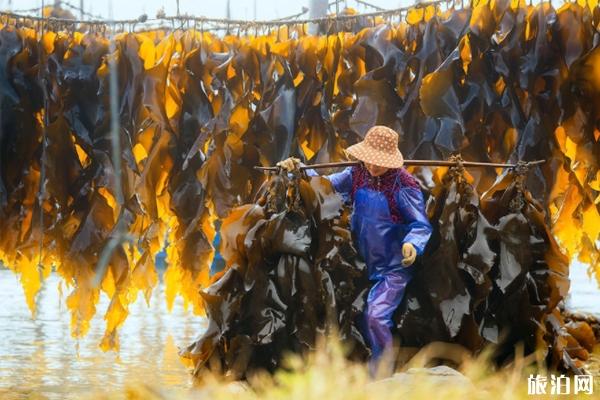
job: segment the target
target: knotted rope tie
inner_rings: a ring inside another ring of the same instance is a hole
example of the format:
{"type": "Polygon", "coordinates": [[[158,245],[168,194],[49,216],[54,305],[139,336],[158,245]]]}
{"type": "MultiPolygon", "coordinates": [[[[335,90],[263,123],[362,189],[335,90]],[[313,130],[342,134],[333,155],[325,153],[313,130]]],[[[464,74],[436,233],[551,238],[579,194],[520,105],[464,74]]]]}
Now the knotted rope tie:
{"type": "Polygon", "coordinates": [[[464,176],[465,172],[464,161],[460,154],[455,155],[451,155],[448,159],[448,161],[457,163],[456,165],[449,167],[448,173],[447,173],[449,177],[459,183],[465,180],[464,176]]]}
{"type": "Polygon", "coordinates": [[[513,169],[514,176],[515,182],[515,188],[516,192],[514,197],[510,200],[509,207],[512,212],[517,212],[523,209],[526,203],[525,200],[525,179],[531,165],[527,162],[522,161],[518,161],[516,165],[513,169]]]}

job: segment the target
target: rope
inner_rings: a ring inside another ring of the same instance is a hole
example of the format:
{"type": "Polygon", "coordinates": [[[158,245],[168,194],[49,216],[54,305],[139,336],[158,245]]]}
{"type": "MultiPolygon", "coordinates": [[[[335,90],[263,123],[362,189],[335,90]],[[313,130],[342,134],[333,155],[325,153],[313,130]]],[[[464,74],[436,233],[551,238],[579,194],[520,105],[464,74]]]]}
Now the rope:
{"type": "MultiPolygon", "coordinates": [[[[45,68],[42,60],[39,70],[38,68],[38,78],[42,85],[44,108],[42,139],[41,143],[42,147],[42,151],[40,163],[40,180],[38,192],[39,221],[40,237],[38,253],[38,261],[37,268],[40,281],[43,282],[43,257],[44,227],[44,212],[43,203],[45,199],[46,162],[47,134],[47,127],[49,123],[48,110],[49,110],[47,84],[46,77],[44,76],[45,68]]],[[[38,45],[38,52],[43,52],[43,46],[38,45]]],[[[42,6],[39,13],[43,13],[44,1],[42,0],[42,6]]],[[[45,59],[42,54],[39,54],[41,60],[45,59]]],[[[43,26],[42,28],[42,35],[43,33],[43,26]]]]}
{"type": "MultiPolygon", "coordinates": [[[[156,18],[151,19],[147,19],[143,22],[178,21],[189,21],[203,23],[212,23],[220,25],[231,25],[243,27],[251,26],[252,27],[273,27],[287,25],[318,23],[325,23],[333,21],[355,21],[360,18],[397,16],[411,9],[448,4],[448,0],[430,0],[409,6],[386,10],[352,15],[334,15],[309,19],[289,19],[255,21],[220,18],[209,18],[202,16],[193,16],[189,15],[171,16],[161,15],[156,18]]],[[[0,15],[18,19],[25,19],[40,22],[52,22],[66,24],[108,25],[129,24],[141,23],[140,18],[135,19],[109,20],[96,19],[92,20],[68,19],[62,18],[30,16],[4,11],[0,11],[0,15]]]]}
{"type": "Polygon", "coordinates": [[[456,165],[451,166],[448,171],[448,175],[453,179],[459,183],[464,182],[464,178],[465,170],[464,160],[460,154],[456,154],[449,157],[448,161],[453,163],[456,165]]]}
{"type": "Polygon", "coordinates": [[[44,9],[41,7],[36,7],[38,8],[24,9],[16,10],[12,10],[12,12],[17,13],[38,13],[44,9]]]}
{"type": "Polygon", "coordinates": [[[305,14],[309,11],[309,9],[305,7],[302,7],[302,11],[296,14],[291,15],[286,17],[275,19],[272,21],[284,21],[289,20],[296,19],[305,14]]]}
{"type": "Polygon", "coordinates": [[[80,12],[81,14],[94,19],[100,20],[103,18],[100,16],[94,15],[77,6],[70,3],[64,0],[61,0],[61,5],[65,5],[73,10],[80,12]]]}
{"type": "Polygon", "coordinates": [[[112,148],[111,152],[114,174],[114,186],[116,201],[119,208],[119,213],[116,224],[110,238],[102,250],[95,269],[95,274],[92,281],[93,287],[99,287],[104,277],[111,259],[116,249],[127,241],[132,241],[132,237],[127,234],[124,224],[124,197],[122,189],[121,153],[119,112],[118,95],[118,77],[117,54],[117,47],[114,38],[114,34],[111,32],[109,44],[109,56],[107,59],[109,70],[110,116],[111,116],[110,132],[112,148]]]}
{"type": "Polygon", "coordinates": [[[516,165],[512,170],[515,175],[514,179],[516,192],[514,196],[509,203],[509,209],[513,212],[517,212],[521,210],[525,207],[526,203],[525,198],[525,183],[529,169],[531,164],[530,162],[519,161],[516,165]]]}
{"type": "Polygon", "coordinates": [[[363,0],[353,0],[357,3],[365,6],[370,7],[376,10],[381,11],[385,11],[385,9],[376,5],[369,3],[363,0]]]}

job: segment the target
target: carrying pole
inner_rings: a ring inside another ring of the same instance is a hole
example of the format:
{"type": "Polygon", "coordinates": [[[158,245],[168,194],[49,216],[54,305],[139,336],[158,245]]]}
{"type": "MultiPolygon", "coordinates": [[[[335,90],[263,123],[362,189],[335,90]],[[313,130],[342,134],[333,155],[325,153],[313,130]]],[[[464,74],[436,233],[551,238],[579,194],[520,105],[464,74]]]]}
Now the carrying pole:
{"type": "MultiPolygon", "coordinates": [[[[404,160],[404,165],[409,166],[456,166],[460,164],[465,167],[483,167],[506,168],[516,168],[518,164],[496,163],[479,162],[465,161],[455,161],[433,160],[404,160]]],[[[325,163],[310,165],[304,165],[299,167],[300,170],[326,168],[342,167],[359,165],[361,161],[348,161],[344,162],[325,163]]],[[[255,170],[268,171],[278,171],[280,167],[276,166],[269,167],[255,166],[255,170]]],[[[530,166],[544,163],[547,160],[537,160],[533,161],[525,162],[525,165],[530,166]]]]}

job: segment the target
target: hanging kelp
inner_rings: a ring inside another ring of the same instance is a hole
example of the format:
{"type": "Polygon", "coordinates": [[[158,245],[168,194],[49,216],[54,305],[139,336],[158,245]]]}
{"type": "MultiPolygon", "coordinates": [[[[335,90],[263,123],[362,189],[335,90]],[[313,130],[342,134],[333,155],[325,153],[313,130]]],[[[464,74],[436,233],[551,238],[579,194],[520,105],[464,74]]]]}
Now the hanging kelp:
{"type": "MultiPolygon", "coordinates": [[[[444,154],[458,149],[465,158],[509,161],[545,159],[550,162],[533,167],[527,178],[527,188],[541,201],[551,218],[553,232],[570,257],[578,255],[581,261],[597,265],[598,252],[597,243],[599,231],[591,226],[599,221],[599,154],[600,126],[595,103],[599,93],[594,71],[597,33],[595,29],[600,17],[596,3],[568,3],[556,10],[548,3],[532,6],[518,7],[507,1],[493,2],[482,1],[474,3],[467,30],[460,38],[458,44],[434,72],[426,76],[420,89],[421,106],[428,119],[425,137],[439,149],[439,144],[446,143],[444,154]]],[[[475,176],[477,189],[483,193],[496,178],[492,170],[481,170],[475,176]]]]}
{"type": "Polygon", "coordinates": [[[435,229],[418,267],[412,284],[407,293],[407,299],[394,315],[402,345],[419,347],[434,341],[440,341],[460,343],[472,351],[479,351],[486,342],[486,328],[480,326],[482,314],[486,309],[492,286],[490,272],[497,256],[490,247],[491,227],[479,209],[479,198],[471,183],[473,179],[460,167],[452,167],[445,175],[440,175],[445,169],[438,170],[434,178],[439,181],[428,202],[428,217],[435,229]]]}
{"type": "Polygon", "coordinates": [[[258,193],[257,204],[246,205],[233,209],[229,217],[223,221],[221,251],[226,263],[226,270],[220,274],[210,286],[201,292],[209,320],[208,329],[197,341],[181,352],[182,358],[190,360],[196,376],[205,369],[239,378],[256,369],[272,371],[279,366],[285,352],[302,352],[314,349],[319,336],[338,334],[351,351],[350,357],[365,359],[367,352],[363,338],[357,327],[358,316],[363,310],[366,279],[364,265],[358,258],[348,229],[347,212],[342,210],[341,198],[335,193],[327,180],[316,176],[309,181],[277,175],[269,179],[258,193]]]}
{"type": "Polygon", "coordinates": [[[568,269],[568,259],[560,252],[557,244],[548,229],[547,218],[539,201],[535,200],[524,184],[529,172],[525,166],[518,166],[515,171],[509,171],[499,177],[497,181],[482,197],[482,210],[494,227],[491,237],[492,248],[498,256],[490,275],[493,285],[482,320],[482,325],[490,332],[499,332],[498,340],[494,341],[494,337],[486,337],[489,341],[500,342],[501,346],[496,355],[499,361],[511,356],[516,343],[523,343],[526,354],[538,349],[550,367],[564,369],[578,374],[581,360],[587,359],[587,354],[577,351],[580,343],[566,330],[557,306],[566,296],[569,288],[568,269]]]}
{"type": "Polygon", "coordinates": [[[429,219],[433,221],[434,231],[404,303],[394,315],[402,345],[420,347],[434,341],[457,343],[474,352],[480,352],[486,345],[495,344],[495,360],[501,363],[513,357],[516,344],[522,343],[527,354],[538,350],[549,367],[578,373],[583,361],[588,359],[587,349],[594,340],[593,333],[582,346],[575,338],[585,336],[580,333],[591,329],[589,325],[573,327],[574,336],[567,330],[557,306],[568,292],[568,260],[559,250],[547,227],[546,215],[541,206],[524,187],[528,170],[520,165],[516,171],[503,174],[484,196],[482,205],[472,184],[473,179],[460,167],[450,169],[433,192],[428,209],[429,219]]]}
{"type": "MultiPolygon", "coordinates": [[[[526,354],[537,351],[550,368],[579,373],[595,341],[592,329],[585,321],[565,324],[557,305],[566,295],[568,288],[567,260],[548,231],[543,211],[524,186],[527,169],[520,164],[516,171],[503,174],[484,196],[482,205],[472,184],[473,179],[460,164],[447,170],[439,168],[434,177],[438,184],[428,201],[428,215],[433,224],[434,232],[421,259],[404,301],[395,313],[396,329],[402,346],[419,348],[434,341],[460,344],[473,353],[478,353],[488,345],[494,345],[494,359],[499,365],[512,359],[517,344],[522,343],[526,354]]],[[[355,324],[369,286],[362,266],[356,263],[356,255],[349,232],[347,215],[340,214],[340,204],[326,180],[316,177],[309,181],[289,181],[280,175],[270,179],[261,189],[257,203],[235,208],[223,224],[221,251],[228,267],[202,295],[208,312],[209,328],[200,338],[181,353],[199,375],[205,369],[239,378],[257,369],[272,370],[278,366],[284,351],[300,352],[312,348],[317,335],[331,333],[331,326],[339,326],[342,337],[355,345],[353,356],[363,360],[367,353],[360,332],[355,324]],[[337,315],[336,323],[329,325],[332,315],[337,315]]]]}
{"type": "MultiPolygon", "coordinates": [[[[63,31],[49,25],[27,27],[27,22],[2,19],[0,38],[0,260],[19,274],[31,310],[44,277],[54,265],[71,289],[67,305],[73,317],[73,335],[84,335],[101,292],[112,298],[106,317],[109,326],[104,348],[117,346],[116,330],[126,318],[128,306],[140,291],[148,298],[158,279],[153,260],[161,248],[167,251],[166,292],[169,305],[180,294],[196,313],[204,311],[198,287],[207,287],[215,219],[226,217],[234,207],[251,202],[265,178],[253,166],[270,165],[292,154],[310,162],[342,160],[344,148],[361,139],[372,124],[385,124],[400,131],[402,152],[408,158],[443,159],[458,151],[468,160],[502,162],[541,159],[549,161],[531,169],[526,183],[533,196],[540,200],[553,235],[567,256],[598,267],[600,224],[600,135],[598,67],[598,8],[595,2],[568,3],[556,10],[547,2],[534,7],[517,1],[474,1],[472,8],[442,10],[437,6],[411,9],[399,23],[374,19],[374,26],[361,29],[364,18],[324,27],[331,35],[309,36],[303,26],[283,27],[263,35],[228,35],[221,37],[196,29],[115,34],[115,51],[109,55],[109,40],[103,33],[63,31]],[[116,173],[111,160],[108,57],[116,61],[122,163],[121,177],[124,204],[118,204],[114,186],[116,173]],[[114,234],[119,221],[133,240],[118,247],[98,288],[89,283],[103,249],[114,234]]],[[[480,194],[489,189],[500,171],[480,168],[472,173],[474,186],[480,194]]]]}

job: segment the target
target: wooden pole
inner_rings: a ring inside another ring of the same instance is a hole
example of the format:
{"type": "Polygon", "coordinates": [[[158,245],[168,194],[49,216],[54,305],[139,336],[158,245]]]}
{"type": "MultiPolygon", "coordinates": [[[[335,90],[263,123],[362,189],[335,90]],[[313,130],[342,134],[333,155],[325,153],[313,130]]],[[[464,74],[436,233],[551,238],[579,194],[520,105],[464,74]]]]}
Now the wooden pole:
{"type": "MultiPolygon", "coordinates": [[[[321,18],[326,17],[327,13],[328,5],[328,0],[310,0],[309,5],[309,19],[321,18]]],[[[318,35],[319,26],[317,23],[310,23],[308,29],[309,35],[318,35]]]]}
{"type": "MultiPolygon", "coordinates": [[[[455,166],[459,164],[457,161],[431,160],[404,160],[404,165],[409,166],[455,166]]],[[[348,161],[344,162],[326,163],[319,164],[300,166],[300,170],[312,169],[329,168],[350,166],[359,165],[360,161],[348,161]]],[[[463,161],[461,163],[465,167],[486,167],[509,168],[514,168],[518,164],[495,163],[463,161]]],[[[255,166],[255,170],[268,171],[277,171],[280,167],[275,166],[271,167],[255,166]]],[[[527,165],[535,165],[544,163],[547,160],[537,160],[526,162],[527,165]]]]}

